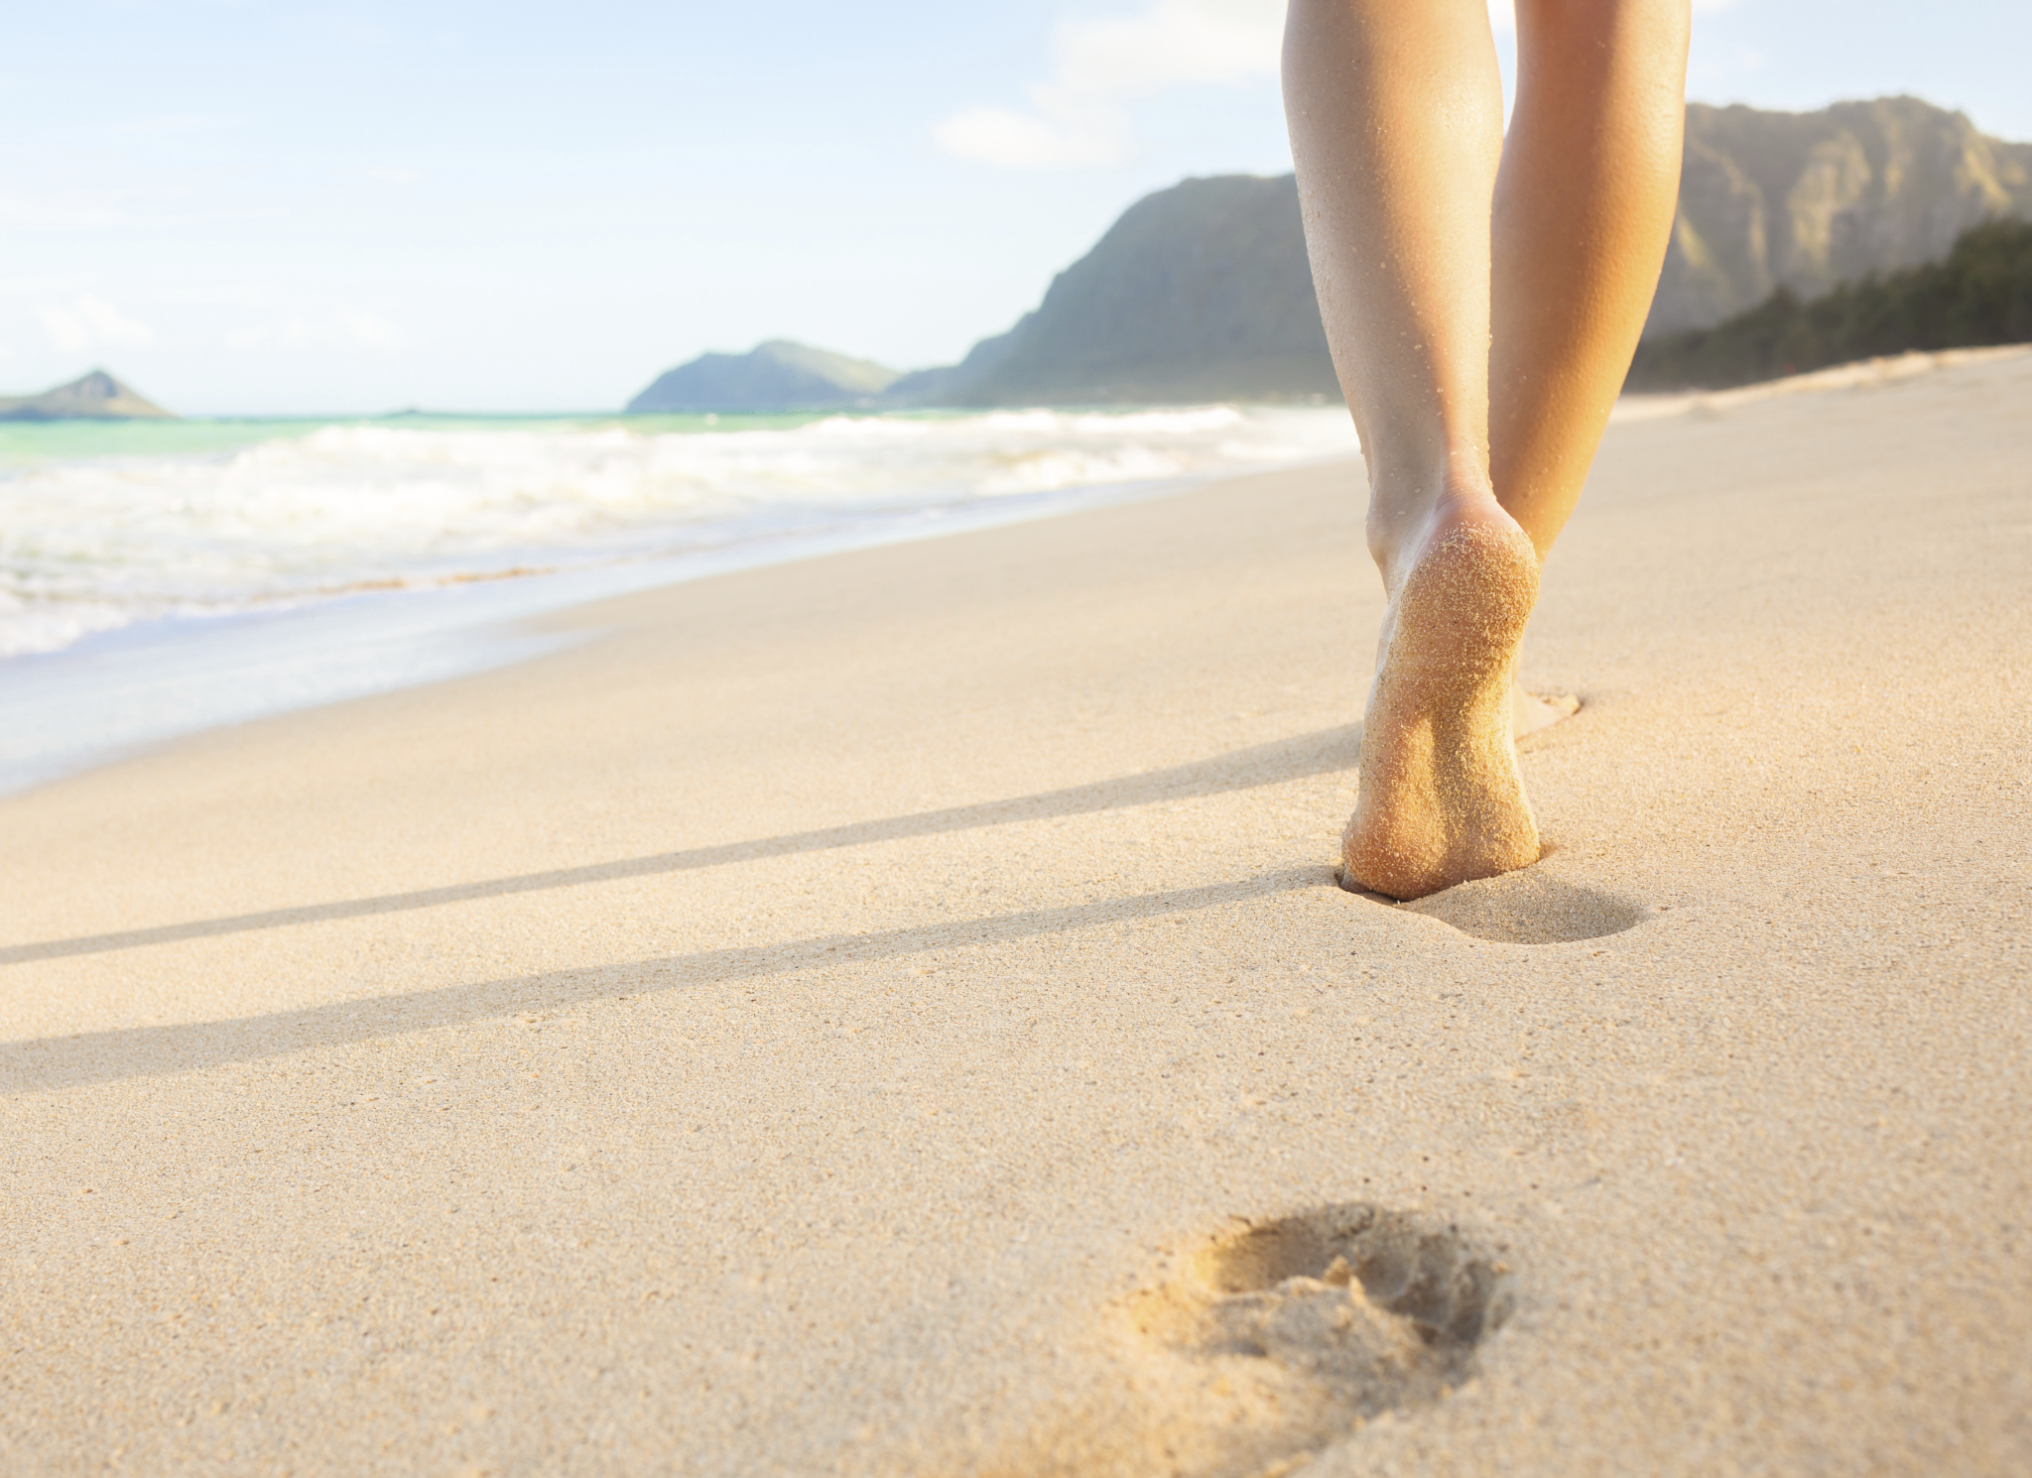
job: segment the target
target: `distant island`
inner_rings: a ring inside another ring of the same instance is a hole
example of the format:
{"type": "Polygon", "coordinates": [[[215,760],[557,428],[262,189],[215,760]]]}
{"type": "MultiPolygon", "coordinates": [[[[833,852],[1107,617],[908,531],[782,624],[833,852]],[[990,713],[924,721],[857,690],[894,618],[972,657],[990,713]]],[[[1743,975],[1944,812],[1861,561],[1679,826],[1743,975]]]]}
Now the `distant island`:
{"type": "MultiPolygon", "coordinates": [[[[981,341],[959,364],[907,373],[783,340],[745,354],[707,354],[669,372],[629,404],[629,411],[774,411],[931,406],[1287,401],[1340,397],[1315,300],[1293,176],[1190,179],[1133,204],[1088,254],[1056,276],[1039,306],[1006,332],[981,341]]],[[[1809,114],[1689,104],[1679,208],[1645,340],[1714,327],[1783,293],[1796,303],[1848,284],[1941,260],[1964,232],[1991,219],[2032,216],[2032,146],[1983,136],[1964,116],[1907,96],[1837,104],[1809,114]]]]}
{"type": "Polygon", "coordinates": [[[175,419],[172,413],[160,408],[104,370],[95,369],[77,380],[28,397],[0,397],[0,420],[43,421],[78,419],[175,419]]]}
{"type": "Polygon", "coordinates": [[[627,414],[776,411],[868,407],[899,378],[899,372],[870,362],[784,340],[771,340],[744,354],[708,353],[662,375],[627,405],[627,414]]]}

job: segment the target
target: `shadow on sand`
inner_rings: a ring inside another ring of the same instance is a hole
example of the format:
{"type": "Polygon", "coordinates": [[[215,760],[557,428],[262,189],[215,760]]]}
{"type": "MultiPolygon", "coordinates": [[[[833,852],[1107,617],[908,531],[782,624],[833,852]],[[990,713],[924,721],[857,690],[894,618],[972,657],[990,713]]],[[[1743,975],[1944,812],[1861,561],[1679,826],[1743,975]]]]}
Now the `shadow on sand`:
{"type": "Polygon", "coordinates": [[[1039,819],[1092,813],[1172,799],[1211,796],[1352,768],[1359,753],[1360,726],[1351,724],[1240,750],[1205,761],[1028,796],[780,836],[434,888],[0,948],[0,966],[303,924],[379,915],[530,892],[584,885],[1039,819]]]}
{"type": "Polygon", "coordinates": [[[180,1073],[585,1002],[784,975],[810,967],[873,962],[937,949],[996,944],[1094,926],[1192,911],[1297,890],[1338,886],[1329,867],[1318,865],[1291,868],[1219,884],[867,934],[846,934],[522,976],[221,1021],[103,1031],[0,1045],[0,1093],[40,1092],[126,1079],[180,1073]]]}

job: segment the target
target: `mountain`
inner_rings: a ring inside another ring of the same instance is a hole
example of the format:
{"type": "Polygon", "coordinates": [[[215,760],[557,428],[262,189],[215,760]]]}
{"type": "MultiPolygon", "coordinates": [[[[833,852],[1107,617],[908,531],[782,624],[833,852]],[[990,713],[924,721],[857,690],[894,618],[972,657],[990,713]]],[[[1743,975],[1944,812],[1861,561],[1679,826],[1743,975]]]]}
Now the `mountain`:
{"type": "Polygon", "coordinates": [[[94,370],[77,380],[29,397],[0,397],[0,420],[131,419],[176,418],[103,370],[94,370]]]}
{"type": "Polygon", "coordinates": [[[1288,175],[1276,178],[1237,176],[1191,179],[1141,199],[1124,213],[1088,254],[1056,277],[1039,306],[1006,334],[981,342],[959,366],[907,376],[891,389],[890,400],[961,405],[1200,401],[1233,398],[1289,399],[1338,394],[1307,261],[1295,181],[1288,175]]]}
{"type": "Polygon", "coordinates": [[[625,407],[628,414],[725,412],[776,412],[871,406],[875,397],[899,378],[897,372],[875,363],[784,340],[765,342],[746,354],[707,353],[663,374],[625,407]]]}
{"type": "MultiPolygon", "coordinates": [[[[883,398],[892,403],[969,405],[1292,398],[1339,395],[1313,295],[1294,180],[1287,177],[1192,179],[1135,203],[1088,254],[1056,278],[1040,306],[1006,333],[981,341],[960,365],[904,375],[883,398]]],[[[1805,114],[1689,105],[1680,203],[1646,339],[1711,326],[1762,303],[1778,288],[1809,298],[1842,284],[1940,259],[1967,228],[1996,216],[2032,216],[2032,147],[1982,136],[1965,117],[1907,96],[1844,104],[1805,114]]]]}
{"type": "Polygon", "coordinates": [[[1800,114],[1689,104],[1678,214],[1645,337],[1714,325],[1761,303],[1781,288],[1800,298],[1818,297],[1841,283],[1941,260],[1965,230],[1993,217],[2032,215],[2032,146],[1985,137],[1963,116],[1910,97],[1890,97],[1800,114]]]}

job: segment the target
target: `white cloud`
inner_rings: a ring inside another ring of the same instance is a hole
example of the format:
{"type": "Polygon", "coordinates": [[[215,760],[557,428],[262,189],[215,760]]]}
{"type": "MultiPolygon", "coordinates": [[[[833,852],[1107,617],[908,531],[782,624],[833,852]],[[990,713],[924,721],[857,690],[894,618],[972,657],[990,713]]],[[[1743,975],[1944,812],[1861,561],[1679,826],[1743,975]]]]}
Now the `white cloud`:
{"type": "Polygon", "coordinates": [[[168,211],[162,206],[181,198],[181,192],[158,190],[146,192],[106,193],[0,194],[0,229],[43,232],[162,229],[201,224],[279,218],[291,213],[288,207],[223,208],[189,211],[168,211]]]}
{"type": "Polygon", "coordinates": [[[1053,80],[1030,88],[1030,110],[984,107],[966,110],[940,122],[932,129],[935,142],[947,154],[1010,168],[1053,169],[1104,165],[1126,159],[1134,147],[1127,102],[1181,86],[1246,84],[1276,76],[1284,10],[1283,0],[1152,0],[1140,11],[1130,15],[1059,22],[1052,35],[1053,80]]]}
{"type": "Polygon", "coordinates": [[[1138,96],[1181,85],[1210,84],[1232,85],[1276,76],[1285,8],[1283,0],[1157,0],[1139,15],[1062,23],[1053,37],[1059,84],[1075,93],[1111,97],[1138,96]]]}
{"type": "Polygon", "coordinates": [[[423,171],[412,168],[386,167],[368,168],[365,172],[370,178],[400,185],[413,185],[422,181],[425,177],[423,171]]]}
{"type": "Polygon", "coordinates": [[[378,314],[360,310],[339,309],[292,316],[262,325],[249,326],[227,334],[228,342],[238,349],[282,349],[324,351],[355,348],[392,349],[404,346],[405,338],[395,326],[378,314]]]}
{"type": "Polygon", "coordinates": [[[1056,169],[1090,167],[1115,163],[1129,156],[1133,142],[1127,113],[1116,101],[1070,98],[1060,89],[1039,85],[1031,89],[1034,112],[988,107],[966,110],[934,125],[933,137],[940,149],[952,156],[1014,169],[1056,169]]]}
{"type": "Polygon", "coordinates": [[[129,217],[117,201],[104,194],[67,193],[54,195],[0,195],[0,227],[31,231],[58,231],[98,229],[126,225],[129,217]]]}
{"type": "Polygon", "coordinates": [[[66,354],[81,354],[93,349],[141,347],[153,343],[155,336],[146,325],[125,316],[111,303],[91,295],[82,295],[69,305],[44,305],[36,311],[53,346],[66,354]]]}

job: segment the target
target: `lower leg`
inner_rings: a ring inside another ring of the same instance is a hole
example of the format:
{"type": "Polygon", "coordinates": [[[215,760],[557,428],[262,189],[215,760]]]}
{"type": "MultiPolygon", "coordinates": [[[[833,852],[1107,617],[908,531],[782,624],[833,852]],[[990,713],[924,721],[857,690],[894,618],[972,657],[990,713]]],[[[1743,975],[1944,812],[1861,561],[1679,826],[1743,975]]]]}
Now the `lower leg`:
{"type": "Polygon", "coordinates": [[[1285,41],[1285,91],[1314,279],[1338,372],[1361,434],[1372,494],[1367,533],[1390,599],[1363,738],[1360,800],[1343,846],[1347,879],[1404,898],[1524,865],[1537,857],[1537,837],[1511,750],[1511,675],[1516,647],[1536,596],[1537,552],[1490,489],[1487,434],[1490,309],[1490,209],[1501,134],[1501,93],[1483,0],[1292,0],[1285,41]]]}
{"type": "Polygon", "coordinates": [[[1360,432],[1371,485],[1370,544],[1388,585],[1399,549],[1413,541],[1443,492],[1487,492],[1490,204],[1501,147],[1501,88],[1483,0],[1436,0],[1410,7],[1386,0],[1291,0],[1283,65],[1287,110],[1314,281],[1335,364],[1360,432]]]}
{"type": "Polygon", "coordinates": [[[1687,0],[1517,0],[1519,67],[1517,92],[1494,198],[1490,383],[1491,474],[1497,497],[1545,557],[1574,508],[1629,365],[1653,296],[1676,205],[1684,113],[1684,78],[1689,22],[1687,0]]]}

